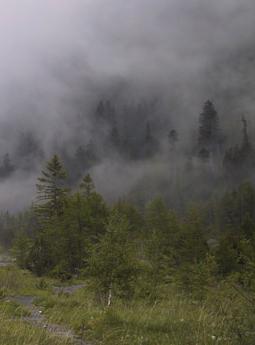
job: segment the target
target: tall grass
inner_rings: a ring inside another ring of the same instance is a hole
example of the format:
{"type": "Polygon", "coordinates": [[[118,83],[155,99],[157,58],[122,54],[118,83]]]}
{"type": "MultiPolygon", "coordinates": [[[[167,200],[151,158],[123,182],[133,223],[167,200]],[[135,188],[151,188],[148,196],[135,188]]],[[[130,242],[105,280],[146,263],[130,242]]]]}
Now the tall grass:
{"type": "MultiPolygon", "coordinates": [[[[51,323],[62,324],[72,329],[79,335],[92,343],[106,345],[211,345],[215,344],[230,345],[254,345],[255,334],[254,330],[255,318],[254,306],[250,305],[226,282],[219,285],[207,291],[206,296],[200,301],[196,298],[182,294],[172,287],[165,287],[163,296],[152,303],[141,298],[130,302],[115,300],[109,309],[95,302],[94,291],[89,287],[89,282],[85,282],[85,287],[72,295],[61,293],[56,295],[53,288],[58,282],[46,278],[42,280],[35,278],[27,272],[12,268],[0,269],[0,288],[5,289],[7,295],[32,295],[37,297],[35,302],[40,308],[45,316],[51,323]]],[[[18,320],[26,311],[15,303],[6,301],[6,296],[0,299],[0,345],[35,345],[68,344],[68,340],[54,337],[45,331],[18,320]]]]}
{"type": "Polygon", "coordinates": [[[216,303],[216,299],[212,296],[203,302],[199,302],[178,294],[176,291],[171,291],[166,299],[151,304],[140,300],[134,301],[131,303],[115,302],[111,308],[104,308],[94,304],[92,297],[85,289],[72,296],[60,296],[56,298],[49,297],[38,301],[45,309],[46,314],[56,322],[70,325],[78,333],[90,339],[94,339],[101,344],[108,345],[208,345],[216,344],[231,345],[251,344],[247,342],[241,341],[233,330],[234,320],[231,320],[233,311],[233,302],[226,299],[216,303]]]}
{"type": "Polygon", "coordinates": [[[25,316],[29,313],[26,310],[14,303],[7,300],[4,304],[3,300],[0,304],[0,345],[71,345],[71,342],[67,339],[62,338],[54,336],[48,333],[44,330],[34,326],[30,325],[26,322],[22,321],[21,317],[25,316]]]}

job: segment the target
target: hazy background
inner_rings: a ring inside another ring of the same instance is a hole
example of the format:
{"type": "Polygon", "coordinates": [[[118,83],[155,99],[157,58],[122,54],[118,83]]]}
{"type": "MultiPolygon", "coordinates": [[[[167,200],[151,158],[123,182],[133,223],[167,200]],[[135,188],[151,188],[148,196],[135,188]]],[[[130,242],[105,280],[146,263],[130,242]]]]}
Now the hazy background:
{"type": "MultiPolygon", "coordinates": [[[[35,134],[43,150],[45,160],[58,148],[63,146],[71,152],[78,142],[88,143],[92,135],[91,115],[96,103],[102,98],[109,98],[120,105],[138,103],[142,99],[157,99],[160,105],[155,115],[156,120],[178,129],[185,144],[196,131],[198,117],[205,99],[213,99],[221,118],[222,126],[229,135],[229,142],[236,141],[240,131],[240,118],[244,113],[248,119],[251,133],[254,125],[255,77],[254,69],[255,53],[255,2],[251,0],[143,0],[120,1],[116,0],[0,0],[0,154],[8,153],[15,156],[20,133],[30,131],[35,134]],[[82,129],[76,122],[76,117],[82,117],[82,129]]],[[[91,171],[99,189],[108,199],[114,199],[129,192],[150,171],[156,175],[163,175],[172,168],[163,152],[153,161],[130,163],[116,157],[107,157],[91,171]]],[[[30,201],[34,191],[34,184],[43,160],[37,157],[32,170],[17,169],[12,177],[0,183],[0,209],[20,209],[30,201]]],[[[128,111],[123,117],[129,122],[128,111]]]]}

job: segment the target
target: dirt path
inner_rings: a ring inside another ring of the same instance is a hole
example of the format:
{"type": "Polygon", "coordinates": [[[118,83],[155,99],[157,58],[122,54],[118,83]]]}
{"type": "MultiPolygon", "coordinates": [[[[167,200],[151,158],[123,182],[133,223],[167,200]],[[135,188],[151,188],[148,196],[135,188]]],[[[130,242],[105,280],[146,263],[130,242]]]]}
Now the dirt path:
{"type": "MultiPolygon", "coordinates": [[[[41,308],[34,305],[35,296],[16,296],[8,298],[8,299],[13,301],[27,308],[31,315],[21,318],[25,321],[31,324],[36,327],[42,328],[55,335],[61,337],[70,339],[74,345],[92,345],[86,342],[78,336],[70,329],[64,326],[56,324],[50,323],[47,320],[40,309],[41,308]]],[[[57,294],[66,294],[70,295],[74,293],[80,289],[84,287],[84,283],[79,285],[75,285],[64,287],[54,287],[53,291],[57,294]]],[[[7,267],[13,264],[12,258],[8,255],[3,255],[3,253],[0,257],[0,267],[7,267]]]]}
{"type": "Polygon", "coordinates": [[[9,266],[13,264],[13,259],[7,254],[0,254],[0,267],[5,267],[9,266]]]}
{"type": "MultiPolygon", "coordinates": [[[[19,296],[10,298],[10,299],[23,306],[27,308],[30,313],[30,315],[22,318],[22,320],[28,322],[34,326],[42,328],[55,335],[61,337],[70,339],[74,345],[91,345],[83,340],[78,336],[70,329],[64,326],[56,324],[50,323],[48,322],[39,307],[34,305],[35,296],[19,296]]],[[[55,289],[62,289],[55,292],[66,291],[66,293],[73,293],[85,285],[75,285],[64,288],[57,288],[55,289]]]]}

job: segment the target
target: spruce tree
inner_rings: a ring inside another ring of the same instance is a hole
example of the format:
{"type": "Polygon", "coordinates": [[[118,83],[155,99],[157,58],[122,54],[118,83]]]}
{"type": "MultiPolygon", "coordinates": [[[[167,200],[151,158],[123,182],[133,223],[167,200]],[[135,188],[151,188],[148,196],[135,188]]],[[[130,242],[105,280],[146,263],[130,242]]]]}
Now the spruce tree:
{"type": "Polygon", "coordinates": [[[219,124],[219,118],[214,106],[212,102],[208,100],[204,105],[203,111],[200,115],[199,120],[199,131],[198,142],[199,152],[206,149],[210,153],[216,153],[219,148],[220,143],[219,124]]]}
{"type": "Polygon", "coordinates": [[[36,211],[44,220],[48,220],[55,216],[60,216],[63,212],[66,197],[68,190],[65,185],[67,174],[58,156],[54,155],[51,160],[47,161],[46,167],[41,173],[43,174],[38,179],[38,183],[36,184],[37,190],[37,198],[36,211]]]}
{"type": "Polygon", "coordinates": [[[93,181],[90,175],[91,174],[87,174],[83,179],[80,185],[80,187],[82,195],[86,197],[86,198],[90,197],[92,193],[95,193],[95,186],[93,181]]]}
{"type": "Polygon", "coordinates": [[[87,232],[92,242],[97,242],[99,237],[105,232],[105,226],[106,220],[108,216],[108,210],[105,202],[100,194],[96,192],[96,189],[93,181],[90,175],[88,173],[83,179],[80,185],[80,193],[85,203],[84,208],[85,206],[85,215],[87,227],[87,232]]]}

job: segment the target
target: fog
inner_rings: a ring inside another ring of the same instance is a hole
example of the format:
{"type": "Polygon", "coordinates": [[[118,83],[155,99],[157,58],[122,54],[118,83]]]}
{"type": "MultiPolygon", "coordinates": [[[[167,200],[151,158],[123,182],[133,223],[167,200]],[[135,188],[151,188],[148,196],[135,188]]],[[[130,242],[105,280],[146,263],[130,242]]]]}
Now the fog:
{"type": "MultiPolygon", "coordinates": [[[[0,154],[9,153],[18,168],[10,178],[0,181],[0,208],[16,210],[29,204],[34,194],[34,185],[44,160],[57,151],[66,151],[70,156],[77,146],[87,144],[95,134],[91,118],[97,103],[102,99],[111,99],[121,110],[124,106],[154,99],[159,103],[158,109],[149,116],[153,126],[157,122],[170,128],[158,132],[161,150],[155,159],[132,162],[113,154],[106,155],[96,166],[89,169],[95,179],[98,189],[110,200],[129,194],[147,174],[164,176],[164,180],[169,180],[168,170],[173,168],[167,160],[164,138],[172,127],[177,128],[184,147],[196,133],[197,122],[203,103],[208,99],[213,100],[218,111],[222,126],[229,136],[229,143],[236,142],[240,131],[239,119],[244,113],[249,121],[250,132],[253,133],[253,113],[255,97],[254,79],[254,64],[255,4],[253,0],[217,0],[213,2],[204,0],[131,0],[127,2],[113,0],[0,0],[0,154]],[[17,149],[20,133],[31,131],[42,147],[43,155],[37,155],[30,169],[19,168],[17,149]],[[77,122],[77,118],[82,118],[82,122],[77,122]]],[[[121,124],[131,122],[131,128],[137,127],[130,113],[119,110],[119,120],[121,124]]],[[[178,166],[183,165],[183,147],[179,151],[178,166]]]]}

